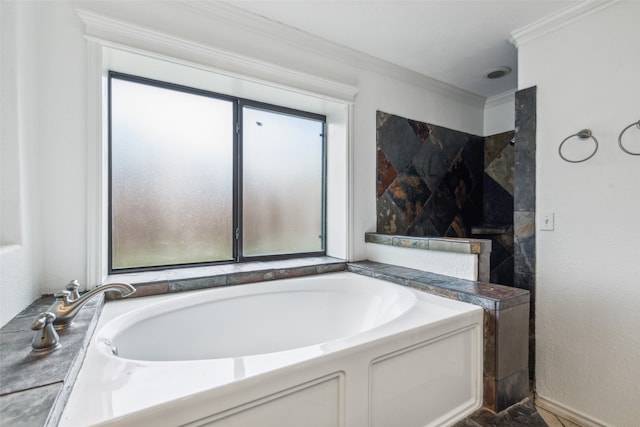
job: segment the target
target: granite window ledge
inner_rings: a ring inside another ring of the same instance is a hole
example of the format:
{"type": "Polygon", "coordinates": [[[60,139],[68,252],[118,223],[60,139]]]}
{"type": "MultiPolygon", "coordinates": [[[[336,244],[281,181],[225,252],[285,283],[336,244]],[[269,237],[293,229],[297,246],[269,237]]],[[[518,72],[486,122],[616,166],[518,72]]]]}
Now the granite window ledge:
{"type": "MultiPolygon", "coordinates": [[[[130,297],[139,297],[172,293],[194,290],[288,278],[342,271],[346,270],[346,261],[328,256],[323,256],[271,261],[238,263],[210,266],[131,273],[116,274],[108,276],[106,282],[124,282],[132,284],[136,289],[136,293],[130,297]]],[[[119,298],[119,294],[115,293],[106,297],[109,301],[112,297],[119,298]]]]}

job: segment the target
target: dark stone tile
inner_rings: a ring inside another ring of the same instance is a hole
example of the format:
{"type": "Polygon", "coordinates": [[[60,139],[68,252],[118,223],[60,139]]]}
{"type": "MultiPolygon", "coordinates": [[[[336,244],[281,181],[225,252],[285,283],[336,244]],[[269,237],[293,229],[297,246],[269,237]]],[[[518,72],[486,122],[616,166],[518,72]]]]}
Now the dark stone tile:
{"type": "Polygon", "coordinates": [[[462,208],[471,194],[474,184],[474,178],[471,172],[467,166],[462,160],[460,155],[454,162],[449,170],[443,178],[443,182],[455,197],[457,207],[462,208]]]}
{"type": "Polygon", "coordinates": [[[407,120],[413,130],[419,140],[422,142],[426,141],[426,140],[432,132],[433,125],[427,123],[415,121],[410,119],[407,120]]]}
{"type": "Polygon", "coordinates": [[[413,157],[423,144],[417,137],[407,120],[399,116],[391,115],[377,128],[377,145],[384,153],[397,172],[402,173],[410,166],[413,157]]]}
{"type": "Polygon", "coordinates": [[[493,284],[494,283],[500,284],[506,286],[514,286],[514,261],[513,256],[509,256],[509,257],[499,264],[491,271],[490,280],[493,284]]]}
{"type": "Polygon", "coordinates": [[[334,272],[345,271],[346,269],[346,263],[342,262],[338,263],[337,263],[321,265],[316,266],[316,270],[317,274],[320,274],[334,272]]]}
{"type": "Polygon", "coordinates": [[[490,410],[483,408],[481,408],[469,417],[468,418],[475,422],[484,427],[492,426],[495,427],[504,425],[506,414],[497,414],[490,410]]]}
{"type": "Polygon", "coordinates": [[[223,275],[209,277],[188,279],[180,280],[170,281],[168,285],[168,292],[179,292],[192,290],[203,289],[226,285],[226,277],[227,276],[223,275]]]}
{"type": "MultiPolygon", "coordinates": [[[[465,422],[472,422],[483,427],[489,426],[496,427],[519,427],[523,426],[534,427],[548,427],[542,418],[537,412],[532,402],[527,398],[498,413],[488,409],[482,408],[475,412],[470,416],[465,419],[465,422]]],[[[473,424],[453,424],[456,426],[465,426],[473,424]]]]}
{"type": "Polygon", "coordinates": [[[523,401],[510,407],[507,411],[508,416],[513,420],[515,426],[545,427],[547,427],[547,424],[537,411],[533,403],[528,398],[523,401]]]}
{"type": "Polygon", "coordinates": [[[376,201],[377,217],[377,223],[376,230],[378,233],[389,234],[407,234],[408,223],[404,213],[394,202],[388,191],[387,191],[376,201]]]}
{"type": "Polygon", "coordinates": [[[407,229],[406,233],[408,236],[421,237],[441,237],[438,231],[434,225],[433,225],[428,216],[427,212],[424,208],[420,215],[418,215],[414,221],[407,229]]]}
{"type": "Polygon", "coordinates": [[[292,278],[297,277],[301,277],[310,275],[317,274],[317,266],[305,266],[307,267],[302,267],[279,269],[275,270],[275,278],[278,279],[292,278]]]}
{"type": "Polygon", "coordinates": [[[412,160],[412,164],[416,171],[423,179],[431,191],[434,191],[440,184],[444,176],[450,168],[450,164],[439,142],[431,136],[430,136],[415,154],[412,160]]]}
{"type": "Polygon", "coordinates": [[[533,293],[535,285],[535,274],[526,272],[519,271],[519,270],[514,268],[514,286],[518,288],[527,290],[533,293]]]}
{"type": "Polygon", "coordinates": [[[466,231],[466,236],[472,236],[471,228],[478,225],[483,223],[482,200],[482,196],[478,205],[475,200],[472,194],[467,200],[465,204],[460,211],[460,214],[466,226],[465,233],[466,231]]]}
{"type": "Polygon", "coordinates": [[[0,395],[2,395],[63,381],[78,354],[85,344],[87,328],[94,322],[95,309],[82,309],[76,316],[73,323],[67,328],[58,332],[61,345],[60,349],[45,355],[38,355],[31,353],[31,343],[35,332],[30,329],[31,319],[25,329],[21,331],[6,332],[4,328],[0,334],[0,362],[1,372],[0,395]]]}
{"type": "Polygon", "coordinates": [[[509,407],[523,400],[528,396],[530,391],[529,386],[529,369],[526,368],[521,371],[510,375],[502,379],[496,381],[496,403],[497,411],[500,411],[509,407]]]}
{"type": "Polygon", "coordinates": [[[508,250],[511,255],[514,251],[514,229],[512,225],[506,230],[497,236],[498,241],[508,250]]]}
{"type": "Polygon", "coordinates": [[[482,236],[491,240],[492,242],[492,248],[490,257],[492,269],[496,268],[500,264],[513,255],[508,249],[503,246],[499,238],[499,236],[495,235],[482,236]]]}
{"type": "MultiPolygon", "coordinates": [[[[135,285],[136,292],[128,298],[134,298],[155,295],[165,294],[169,292],[169,285],[168,281],[164,282],[145,284],[139,284],[135,285]]],[[[115,299],[109,296],[108,295],[107,300],[120,299],[114,295],[115,299]]]]}
{"type": "Polygon", "coordinates": [[[45,425],[50,409],[55,401],[62,387],[62,381],[48,385],[34,388],[15,393],[4,395],[0,397],[0,425],[7,426],[40,427],[45,425]]]}
{"type": "MultiPolygon", "coordinates": [[[[481,179],[485,165],[484,158],[484,154],[485,138],[477,136],[471,135],[470,136],[467,142],[464,146],[460,154],[464,162],[471,172],[474,181],[474,185],[482,185],[482,179],[481,179]]],[[[482,191],[481,187],[479,191],[482,191]]]]}
{"type": "Polygon", "coordinates": [[[494,411],[496,410],[496,382],[495,378],[484,375],[483,380],[483,405],[488,408],[494,411]]]}
{"type": "Polygon", "coordinates": [[[431,222],[438,232],[438,236],[444,236],[457,212],[455,197],[445,185],[440,185],[432,195],[425,205],[424,210],[430,222],[431,222]]]}
{"type": "Polygon", "coordinates": [[[514,254],[515,260],[513,269],[517,272],[535,273],[535,212],[514,212],[514,254]]]}
{"type": "Polygon", "coordinates": [[[515,131],[508,131],[503,133],[488,136],[484,138],[484,165],[489,165],[502,151],[510,142],[514,137],[515,131]]]}
{"type": "Polygon", "coordinates": [[[370,243],[384,244],[388,245],[392,245],[393,243],[394,236],[392,235],[387,235],[376,233],[367,232],[366,234],[365,232],[365,242],[370,243]]]}
{"type": "Polygon", "coordinates": [[[481,425],[472,420],[468,418],[466,418],[452,425],[452,427],[482,427],[481,425]]]}
{"type": "Polygon", "coordinates": [[[533,87],[516,92],[515,113],[515,133],[514,138],[515,142],[514,149],[515,163],[514,186],[514,207],[515,211],[535,211],[536,137],[536,88],[533,87]]]}
{"type": "Polygon", "coordinates": [[[412,236],[402,237],[396,237],[398,236],[392,238],[392,244],[393,246],[409,248],[420,249],[426,250],[429,249],[430,240],[426,238],[416,237],[412,236]]]}
{"type": "Polygon", "coordinates": [[[453,162],[470,139],[474,137],[473,135],[443,127],[437,126],[433,126],[433,131],[429,138],[433,138],[441,148],[449,164],[453,163],[453,162]]]}
{"type": "Polygon", "coordinates": [[[47,295],[49,296],[44,296],[35,301],[16,316],[16,318],[23,317],[34,317],[39,314],[46,311],[52,304],[56,299],[51,295],[47,295]]]}
{"type": "Polygon", "coordinates": [[[376,196],[378,199],[388,187],[396,178],[398,174],[382,150],[378,146],[377,151],[377,158],[376,165],[377,173],[376,196]]]}
{"type": "Polygon", "coordinates": [[[385,125],[386,121],[394,115],[380,111],[376,111],[376,129],[377,129],[385,125]]]}
{"type": "Polygon", "coordinates": [[[464,221],[463,217],[460,215],[456,215],[452,221],[450,226],[445,234],[446,237],[462,238],[467,236],[466,230],[470,228],[464,221]]]}
{"type": "Polygon", "coordinates": [[[535,209],[535,157],[529,157],[528,154],[520,154],[516,151],[515,158],[514,189],[514,211],[530,211],[535,209]]]}
{"type": "Polygon", "coordinates": [[[275,272],[272,270],[263,270],[265,271],[244,272],[231,274],[227,276],[227,284],[229,285],[244,284],[256,282],[266,281],[275,279],[275,272]]]}
{"type": "Polygon", "coordinates": [[[517,306],[511,307],[497,312],[496,325],[496,368],[495,379],[501,380],[515,373],[527,370],[528,366],[529,332],[529,304],[522,304],[517,306]]]}
{"type": "Polygon", "coordinates": [[[484,224],[505,225],[510,225],[514,223],[514,197],[486,173],[484,175],[484,198],[483,202],[484,224]]]}
{"type": "MultiPolygon", "coordinates": [[[[484,367],[484,376],[495,380],[496,376],[496,311],[494,310],[484,309],[483,324],[483,339],[484,367]]],[[[495,389],[493,389],[493,400],[495,403],[495,389]]]]}
{"type": "Polygon", "coordinates": [[[507,144],[503,150],[499,154],[491,163],[485,166],[484,172],[492,178],[503,188],[510,194],[514,195],[514,180],[515,158],[514,150],[513,146],[507,144]]]}
{"type": "Polygon", "coordinates": [[[431,192],[424,182],[411,167],[407,174],[400,174],[389,187],[386,192],[391,198],[393,202],[404,215],[406,219],[407,223],[411,223],[418,214],[422,211],[423,207],[431,195],[431,192]]]}

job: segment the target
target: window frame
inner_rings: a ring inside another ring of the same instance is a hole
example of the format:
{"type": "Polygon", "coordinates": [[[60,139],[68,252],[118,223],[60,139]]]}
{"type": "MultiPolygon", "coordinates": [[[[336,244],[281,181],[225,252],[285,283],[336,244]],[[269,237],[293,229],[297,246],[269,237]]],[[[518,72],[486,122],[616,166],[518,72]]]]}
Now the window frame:
{"type": "Polygon", "coordinates": [[[107,70],[106,118],[107,124],[107,237],[107,271],[109,275],[184,268],[221,265],[257,261],[264,261],[321,256],[326,256],[327,246],[327,118],[324,114],[314,113],[219,93],[212,91],[111,70],[107,70]],[[113,78],[141,84],[233,102],[233,146],[232,221],[233,225],[230,231],[233,245],[231,259],[227,260],[135,267],[113,268],[113,246],[112,163],[112,82],[113,78]],[[255,256],[244,256],[242,251],[243,231],[242,217],[243,209],[242,203],[243,193],[242,181],[243,177],[242,151],[243,123],[242,112],[244,105],[261,110],[315,120],[322,122],[321,178],[321,232],[322,238],[320,251],[300,252],[255,256]]]}

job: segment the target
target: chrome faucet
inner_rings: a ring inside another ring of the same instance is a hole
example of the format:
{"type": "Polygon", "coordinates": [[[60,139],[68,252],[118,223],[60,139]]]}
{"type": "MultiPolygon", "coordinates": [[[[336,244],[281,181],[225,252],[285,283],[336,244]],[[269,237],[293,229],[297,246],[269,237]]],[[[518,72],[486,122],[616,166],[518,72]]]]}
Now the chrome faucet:
{"type": "Polygon", "coordinates": [[[63,290],[54,294],[56,300],[47,311],[55,314],[55,319],[53,322],[55,329],[60,330],[66,328],[71,324],[73,319],[77,314],[82,306],[99,293],[105,291],[116,290],[120,292],[123,297],[128,297],[136,291],[134,287],[126,283],[110,283],[98,287],[73,300],[71,290],[63,290]]]}
{"type": "Polygon", "coordinates": [[[75,279],[71,281],[66,285],[65,289],[71,292],[70,296],[70,300],[72,301],[77,299],[80,298],[79,289],[80,286],[79,281],[75,279]]]}

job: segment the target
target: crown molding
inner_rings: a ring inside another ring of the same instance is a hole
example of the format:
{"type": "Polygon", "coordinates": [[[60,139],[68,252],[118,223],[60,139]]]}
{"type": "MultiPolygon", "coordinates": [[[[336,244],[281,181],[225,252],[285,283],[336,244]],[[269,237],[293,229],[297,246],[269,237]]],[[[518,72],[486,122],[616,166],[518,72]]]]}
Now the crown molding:
{"type": "Polygon", "coordinates": [[[509,37],[509,41],[518,48],[524,44],[565,27],[590,15],[601,11],[621,1],[622,0],[581,0],[575,2],[555,13],[512,32],[509,37]]]}
{"type": "Polygon", "coordinates": [[[518,89],[512,89],[487,98],[485,102],[485,108],[489,108],[494,107],[498,105],[515,102],[515,94],[518,89]]]}
{"type": "Polygon", "coordinates": [[[119,45],[160,54],[166,58],[170,57],[179,62],[198,64],[212,71],[236,78],[270,84],[291,90],[295,88],[300,92],[335,100],[353,102],[358,91],[356,87],[294,70],[185,39],[77,8],[76,12],[85,26],[85,39],[99,41],[106,45],[117,47],[119,45]]]}
{"type": "Polygon", "coordinates": [[[231,4],[219,1],[205,1],[179,0],[170,3],[175,7],[190,11],[217,21],[231,24],[235,27],[251,33],[262,39],[266,39],[309,52],[335,62],[358,69],[371,71],[424,88],[435,93],[461,101],[469,105],[482,107],[485,102],[485,98],[411,70],[330,41],[270,19],[247,11],[231,4]]]}

